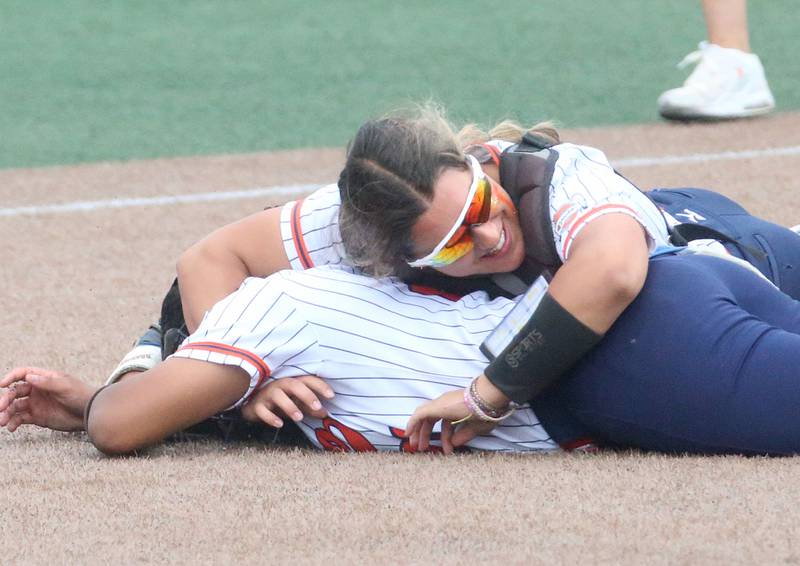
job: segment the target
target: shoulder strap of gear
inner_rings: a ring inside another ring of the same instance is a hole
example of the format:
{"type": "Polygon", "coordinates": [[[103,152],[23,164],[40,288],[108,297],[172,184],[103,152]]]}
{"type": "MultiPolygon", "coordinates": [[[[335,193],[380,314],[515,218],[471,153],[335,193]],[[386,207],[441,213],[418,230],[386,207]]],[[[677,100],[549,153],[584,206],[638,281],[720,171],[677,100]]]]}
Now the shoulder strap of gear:
{"type": "Polygon", "coordinates": [[[532,148],[536,151],[543,149],[547,149],[553,146],[554,144],[550,138],[532,131],[528,131],[523,136],[521,145],[532,148]]]}
{"type": "Polygon", "coordinates": [[[500,178],[501,184],[516,205],[525,242],[527,271],[536,274],[546,271],[553,271],[562,265],[554,242],[549,206],[550,184],[559,153],[549,141],[539,135],[527,133],[520,144],[512,146],[502,153],[500,160],[500,178]]]}
{"type": "Polygon", "coordinates": [[[673,245],[680,246],[687,246],[690,241],[701,239],[711,239],[733,244],[745,250],[761,261],[767,257],[765,253],[751,246],[746,245],[725,233],[705,225],[689,223],[682,223],[672,227],[670,234],[670,241],[673,245]]]}

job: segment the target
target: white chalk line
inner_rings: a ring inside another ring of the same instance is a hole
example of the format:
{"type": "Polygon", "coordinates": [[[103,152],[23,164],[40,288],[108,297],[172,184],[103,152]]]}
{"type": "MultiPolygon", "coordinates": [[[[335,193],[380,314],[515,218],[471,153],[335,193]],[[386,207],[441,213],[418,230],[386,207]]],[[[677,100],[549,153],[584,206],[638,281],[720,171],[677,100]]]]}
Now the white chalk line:
{"type": "Polygon", "coordinates": [[[800,155],[800,146],[789,146],[787,147],[771,148],[756,150],[731,151],[715,153],[695,154],[676,156],[669,156],[634,158],[614,160],[613,165],[618,168],[627,167],[639,167],[659,165],[684,164],[719,161],[788,156],[795,155],[800,155]]]}
{"type": "Polygon", "coordinates": [[[49,205],[27,206],[12,208],[0,208],[0,217],[26,216],[48,214],[58,214],[78,212],[90,212],[103,209],[116,209],[136,207],[239,200],[260,197],[292,197],[311,192],[322,186],[317,184],[300,185],[276,186],[193,194],[150,197],[110,199],[106,200],[82,201],[49,205]]]}
{"type": "MultiPolygon", "coordinates": [[[[241,200],[258,197],[296,197],[313,191],[323,185],[313,184],[275,186],[182,195],[81,201],[58,204],[16,207],[12,208],[0,208],[0,218],[81,212],[90,212],[107,209],[117,209],[137,207],[241,200]]],[[[786,147],[698,154],[617,159],[612,162],[616,168],[631,168],[651,166],[684,164],[800,155],[800,145],[786,147]]]]}

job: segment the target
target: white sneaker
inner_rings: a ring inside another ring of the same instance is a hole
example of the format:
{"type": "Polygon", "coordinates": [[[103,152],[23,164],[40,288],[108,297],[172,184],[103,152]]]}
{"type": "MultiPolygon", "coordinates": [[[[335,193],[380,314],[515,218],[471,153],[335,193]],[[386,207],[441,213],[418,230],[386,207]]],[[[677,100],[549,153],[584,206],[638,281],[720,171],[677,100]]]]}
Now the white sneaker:
{"type": "Polygon", "coordinates": [[[735,49],[725,48],[702,41],[698,50],[687,55],[677,67],[682,68],[694,63],[698,64],[682,87],[666,91],[658,99],[659,112],[664,118],[680,120],[704,119],[715,120],[740,118],[765,114],[774,109],[775,102],[766,80],[763,67],[758,56],[735,49]]]}

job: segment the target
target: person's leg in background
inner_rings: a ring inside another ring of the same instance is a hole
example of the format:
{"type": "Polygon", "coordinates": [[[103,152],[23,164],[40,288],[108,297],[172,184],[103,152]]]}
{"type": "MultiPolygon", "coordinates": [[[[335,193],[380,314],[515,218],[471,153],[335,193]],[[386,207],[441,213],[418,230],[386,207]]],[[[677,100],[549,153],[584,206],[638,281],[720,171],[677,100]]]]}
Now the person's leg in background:
{"type": "Polygon", "coordinates": [[[703,0],[702,5],[708,36],[708,42],[724,48],[736,49],[746,53],[750,52],[749,36],[747,18],[747,5],[746,0],[703,0]]]}

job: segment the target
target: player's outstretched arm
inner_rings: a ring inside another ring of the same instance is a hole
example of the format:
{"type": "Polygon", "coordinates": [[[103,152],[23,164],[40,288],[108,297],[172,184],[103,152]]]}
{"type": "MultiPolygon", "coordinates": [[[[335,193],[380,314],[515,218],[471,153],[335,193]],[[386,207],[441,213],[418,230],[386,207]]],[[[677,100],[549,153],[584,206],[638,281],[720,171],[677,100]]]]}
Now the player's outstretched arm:
{"type": "Polygon", "coordinates": [[[262,421],[268,425],[278,428],[282,427],[284,423],[281,417],[289,418],[296,422],[301,421],[304,415],[322,418],[327,415],[327,411],[322,407],[321,399],[330,399],[334,397],[334,392],[323,379],[312,375],[276,379],[252,395],[242,409],[242,416],[247,420],[254,422],[262,421]]]}
{"type": "Polygon", "coordinates": [[[158,443],[173,434],[231,407],[247,392],[250,381],[249,375],[241,368],[182,358],[171,358],[148,371],[138,374],[103,389],[95,396],[88,411],[87,432],[92,443],[102,452],[111,455],[128,453],[158,443]]]}
{"type": "Polygon", "coordinates": [[[83,429],[83,412],[87,403],[97,388],[65,374],[36,367],[20,367],[12,370],[0,380],[0,388],[5,388],[0,397],[0,427],[5,427],[9,432],[13,432],[23,425],[32,425],[62,431],[77,431],[83,429]]]}
{"type": "Polygon", "coordinates": [[[0,397],[0,425],[12,432],[22,425],[33,425],[63,431],[83,430],[86,407],[91,402],[87,431],[92,442],[101,451],[107,454],[123,454],[154,444],[177,432],[228,408],[241,398],[248,389],[249,377],[242,369],[188,359],[171,359],[152,369],[100,390],[64,373],[33,367],[15,368],[0,380],[0,387],[5,389],[0,397]]]}

